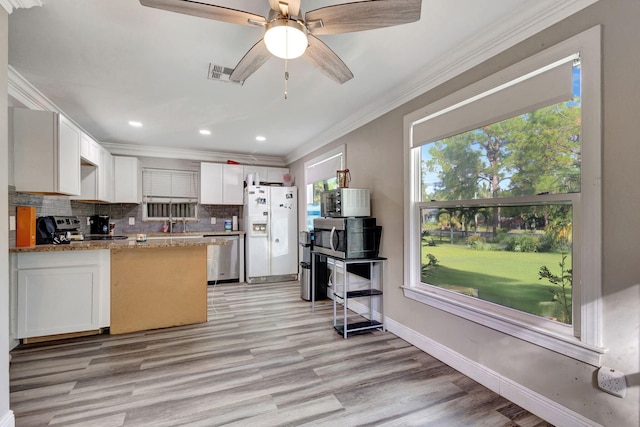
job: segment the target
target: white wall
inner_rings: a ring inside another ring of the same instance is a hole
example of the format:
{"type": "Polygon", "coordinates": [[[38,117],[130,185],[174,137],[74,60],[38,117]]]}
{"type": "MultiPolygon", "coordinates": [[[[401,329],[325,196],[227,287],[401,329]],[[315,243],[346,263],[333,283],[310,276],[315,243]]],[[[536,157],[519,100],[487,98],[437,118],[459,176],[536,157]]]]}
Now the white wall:
{"type": "MultiPolygon", "coordinates": [[[[383,227],[381,255],[388,258],[385,268],[385,315],[402,327],[441,346],[489,372],[494,373],[513,385],[540,395],[548,403],[556,403],[596,423],[606,426],[640,426],[640,356],[639,352],[640,326],[640,265],[637,261],[640,242],[640,227],[636,225],[640,204],[640,170],[637,165],[640,154],[637,119],[640,108],[640,88],[638,73],[640,69],[640,33],[636,30],[640,17],[640,2],[602,0],[592,6],[469,71],[422,95],[391,112],[290,165],[298,183],[304,178],[304,162],[339,144],[346,144],[347,159],[352,178],[351,186],[371,188],[372,194],[372,213],[383,227]],[[405,298],[399,286],[403,284],[403,116],[414,111],[539,51],[599,24],[603,26],[603,218],[603,300],[604,340],[609,352],[604,356],[603,363],[627,374],[631,386],[623,400],[605,393],[595,387],[594,376],[597,368],[405,298]]],[[[529,410],[541,409],[533,402],[529,410]]],[[[301,221],[305,206],[301,204],[301,221]]]]}
{"type": "Polygon", "coordinates": [[[13,426],[15,421],[9,406],[9,333],[9,302],[8,237],[8,152],[8,111],[7,107],[8,91],[8,79],[7,75],[8,53],[8,15],[5,9],[0,6],[0,427],[8,427],[13,426]]]}

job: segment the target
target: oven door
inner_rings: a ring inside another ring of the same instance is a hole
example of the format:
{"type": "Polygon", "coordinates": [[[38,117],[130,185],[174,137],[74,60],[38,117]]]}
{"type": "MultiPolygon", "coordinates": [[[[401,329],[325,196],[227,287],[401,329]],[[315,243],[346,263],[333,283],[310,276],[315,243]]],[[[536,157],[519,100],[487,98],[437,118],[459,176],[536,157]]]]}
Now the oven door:
{"type": "Polygon", "coordinates": [[[344,220],[337,220],[325,218],[319,218],[314,220],[314,250],[321,253],[331,256],[343,258],[345,257],[346,241],[345,236],[346,236],[344,224],[344,220]]]}

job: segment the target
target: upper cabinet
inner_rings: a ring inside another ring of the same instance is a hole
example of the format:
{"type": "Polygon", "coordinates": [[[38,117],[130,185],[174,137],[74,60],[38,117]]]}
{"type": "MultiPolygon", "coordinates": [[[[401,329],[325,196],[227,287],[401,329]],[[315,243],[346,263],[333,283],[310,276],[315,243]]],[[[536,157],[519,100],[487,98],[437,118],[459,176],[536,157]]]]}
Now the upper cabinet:
{"type": "Polygon", "coordinates": [[[100,149],[101,147],[99,143],[92,139],[88,134],[82,133],[81,138],[81,157],[84,162],[89,163],[93,165],[97,165],[100,161],[100,149]]]}
{"type": "Polygon", "coordinates": [[[272,183],[278,183],[283,184],[285,183],[284,176],[289,173],[289,169],[285,168],[269,167],[267,175],[267,182],[272,183]]]}
{"type": "Polygon", "coordinates": [[[89,136],[83,133],[81,137],[81,147],[80,151],[82,160],[81,171],[81,191],[80,196],[72,196],[71,199],[94,202],[104,202],[109,203],[114,201],[114,171],[113,156],[104,148],[89,136]]]}
{"type": "Polygon", "coordinates": [[[200,176],[200,204],[218,204],[239,205],[243,205],[243,189],[244,185],[243,172],[243,166],[226,164],[202,162],[200,176]]]}
{"type": "Polygon", "coordinates": [[[284,175],[290,172],[288,168],[258,166],[246,165],[243,166],[244,180],[247,181],[250,174],[253,179],[256,186],[257,185],[262,182],[274,184],[284,184],[284,175]]]}
{"type": "Polygon", "coordinates": [[[113,157],[110,152],[101,146],[99,156],[100,161],[98,165],[98,200],[108,202],[112,202],[114,199],[114,164],[113,157]]]}
{"type": "Polygon", "coordinates": [[[48,194],[81,195],[80,150],[81,131],[65,118],[57,113],[45,111],[38,111],[19,108],[13,108],[14,159],[14,175],[16,191],[48,194]]]}
{"type": "Polygon", "coordinates": [[[116,203],[142,203],[142,172],[139,159],[135,157],[113,156],[114,174],[114,197],[113,201],[116,203]]]}

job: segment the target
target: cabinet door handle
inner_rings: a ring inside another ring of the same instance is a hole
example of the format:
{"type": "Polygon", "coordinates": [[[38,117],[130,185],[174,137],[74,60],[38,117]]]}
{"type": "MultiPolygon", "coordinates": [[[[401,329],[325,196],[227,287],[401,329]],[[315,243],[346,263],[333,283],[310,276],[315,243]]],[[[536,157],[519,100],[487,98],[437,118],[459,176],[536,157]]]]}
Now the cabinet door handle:
{"type": "Polygon", "coordinates": [[[330,245],[332,250],[335,251],[336,251],[336,248],[334,246],[334,237],[336,229],[335,226],[333,226],[331,231],[330,238],[330,245]]]}

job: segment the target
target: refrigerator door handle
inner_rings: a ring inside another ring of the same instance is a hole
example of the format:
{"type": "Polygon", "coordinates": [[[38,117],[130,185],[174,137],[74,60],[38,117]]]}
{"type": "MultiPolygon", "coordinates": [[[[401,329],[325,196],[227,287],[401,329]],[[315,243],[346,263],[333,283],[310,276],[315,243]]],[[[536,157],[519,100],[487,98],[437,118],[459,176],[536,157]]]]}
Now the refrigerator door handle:
{"type": "Polygon", "coordinates": [[[335,226],[333,226],[331,231],[330,238],[330,243],[332,251],[336,251],[336,249],[334,246],[334,237],[336,229],[335,226]]]}

